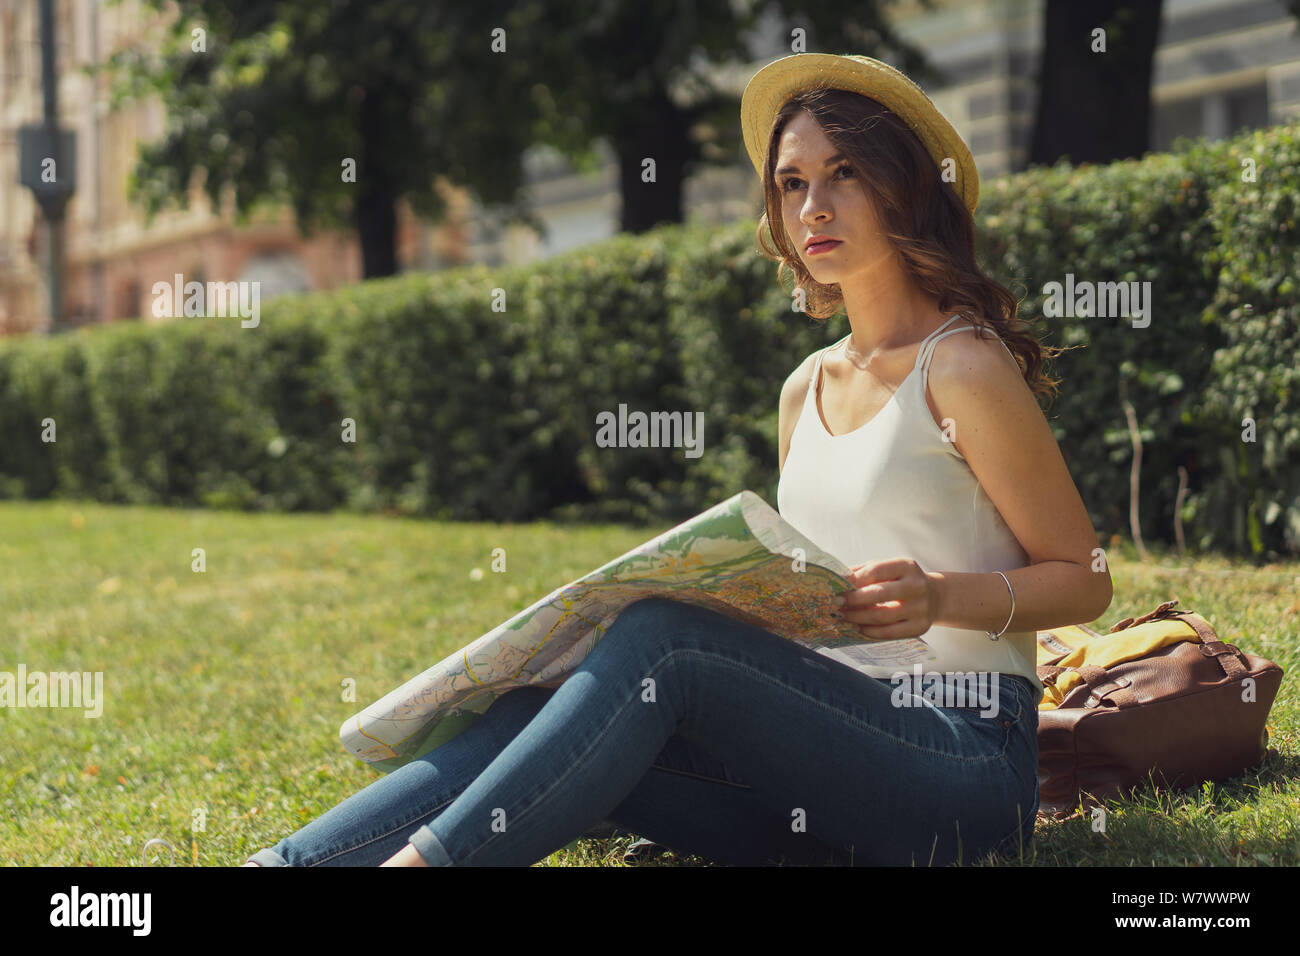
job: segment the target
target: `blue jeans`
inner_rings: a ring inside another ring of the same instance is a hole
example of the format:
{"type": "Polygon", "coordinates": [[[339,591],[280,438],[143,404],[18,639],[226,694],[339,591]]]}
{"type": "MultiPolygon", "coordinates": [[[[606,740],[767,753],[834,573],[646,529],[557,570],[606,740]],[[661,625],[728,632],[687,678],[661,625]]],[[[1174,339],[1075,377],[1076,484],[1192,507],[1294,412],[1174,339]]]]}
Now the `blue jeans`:
{"type": "Polygon", "coordinates": [[[1040,691],[1022,677],[999,674],[996,710],[937,706],[907,693],[912,706],[897,706],[901,693],[889,680],[872,678],[760,628],[700,607],[653,597],[625,607],[585,659],[558,688],[524,687],[502,694],[468,731],[373,783],[271,848],[249,857],[261,865],[376,866],[410,843],[429,865],[531,865],[605,821],[673,849],[732,864],[942,865],[973,862],[991,851],[1014,856],[1031,841],[1038,803],[1037,706],[1040,691]]]}

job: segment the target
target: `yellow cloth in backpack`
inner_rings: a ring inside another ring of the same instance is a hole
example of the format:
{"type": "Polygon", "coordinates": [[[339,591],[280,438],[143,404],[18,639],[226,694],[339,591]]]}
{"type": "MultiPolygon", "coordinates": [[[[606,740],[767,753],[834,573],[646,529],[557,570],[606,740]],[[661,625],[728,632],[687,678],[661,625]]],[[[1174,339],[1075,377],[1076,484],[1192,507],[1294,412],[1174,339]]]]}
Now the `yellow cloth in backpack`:
{"type": "MultiPolygon", "coordinates": [[[[1100,633],[1084,626],[1074,625],[1038,632],[1037,665],[1073,668],[1088,665],[1105,668],[1149,656],[1162,649],[1180,642],[1200,643],[1200,638],[1192,625],[1178,617],[1151,620],[1111,633],[1100,633]]],[[[1040,710],[1056,709],[1081,678],[1077,671],[1067,670],[1057,675],[1054,683],[1045,683],[1043,696],[1038,706],[1040,710]]]]}

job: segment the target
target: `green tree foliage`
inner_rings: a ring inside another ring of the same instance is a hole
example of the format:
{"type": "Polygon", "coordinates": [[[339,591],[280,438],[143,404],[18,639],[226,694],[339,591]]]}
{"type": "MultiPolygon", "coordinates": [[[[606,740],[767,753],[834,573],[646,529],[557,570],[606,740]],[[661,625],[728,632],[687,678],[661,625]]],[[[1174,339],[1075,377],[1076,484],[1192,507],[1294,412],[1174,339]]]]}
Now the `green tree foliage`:
{"type": "MultiPolygon", "coordinates": [[[[185,204],[191,178],[204,169],[203,187],[215,209],[228,188],[241,219],[261,203],[290,204],[302,229],[354,226],[361,239],[366,277],[395,272],[395,202],[404,197],[418,214],[436,221],[446,208],[435,177],[470,188],[484,205],[505,207],[509,219],[531,219],[519,196],[524,177],[521,157],[537,132],[543,94],[535,78],[560,73],[564,48],[551,40],[542,22],[545,3],[480,0],[466,4],[412,3],[401,0],[175,0],[179,13],[156,48],[132,48],[116,53],[107,66],[116,79],[114,101],[152,93],[161,96],[168,116],[165,136],[143,148],[135,174],[135,192],[152,215],[171,200],[185,204]],[[496,29],[504,30],[505,51],[492,50],[496,29]],[[355,182],[346,182],[345,163],[355,162],[355,182]]],[[[144,0],[159,12],[173,0],[144,0]]]]}
{"type": "Polygon", "coordinates": [[[302,229],[352,226],[360,237],[366,278],[395,273],[395,202],[404,197],[421,216],[436,222],[446,208],[435,179],[467,188],[485,208],[504,211],[504,219],[544,228],[521,193],[525,180],[522,156],[531,144],[553,145],[581,171],[595,167],[597,141],[606,139],[618,160],[622,231],[635,232],[683,219],[683,184],[700,163],[736,164],[742,158],[735,93],[718,89],[707,63],[751,63],[751,39],[760,17],[775,17],[783,35],[812,49],[895,54],[903,67],[927,76],[922,56],[889,29],[877,0],[858,4],[848,13],[840,3],[769,0],[760,3],[599,0],[578,5],[562,0],[477,0],[467,3],[421,3],[393,0],[143,0],[157,11],[179,8],[161,44],[124,49],[109,60],[116,104],[131,96],[159,95],[168,114],[165,136],[142,149],[133,190],[151,216],[170,202],[186,203],[192,177],[205,170],[203,186],[215,209],[228,189],[241,218],[262,203],[291,205],[302,229]],[[344,181],[343,163],[355,160],[355,182],[344,181]],[[646,176],[646,159],[654,159],[654,178],[646,176]]]}

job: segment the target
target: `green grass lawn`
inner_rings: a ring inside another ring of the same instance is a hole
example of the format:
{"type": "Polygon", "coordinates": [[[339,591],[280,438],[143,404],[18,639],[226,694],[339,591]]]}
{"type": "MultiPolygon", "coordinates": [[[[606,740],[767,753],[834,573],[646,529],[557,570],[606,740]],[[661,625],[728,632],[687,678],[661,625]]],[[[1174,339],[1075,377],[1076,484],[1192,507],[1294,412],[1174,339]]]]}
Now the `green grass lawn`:
{"type": "MultiPolygon", "coordinates": [[[[0,862],[21,865],[139,865],[145,841],[158,836],[177,849],[177,864],[236,865],[257,848],[268,847],[380,776],[345,752],[336,735],[342,720],[556,587],[629,549],[657,532],[612,526],[499,525],[418,521],[349,515],[270,515],[56,503],[0,502],[0,670],[104,671],[105,713],[96,720],[62,708],[0,710],[0,862]],[[505,547],[508,572],[490,573],[491,552],[505,547]],[[190,570],[194,548],[205,549],[206,572],[190,570]],[[355,680],[356,702],[342,700],[342,681],[355,680]],[[192,832],[196,811],[202,811],[203,830],[192,832]]],[[[1223,639],[1278,663],[1287,673],[1268,722],[1275,755],[1254,772],[1200,790],[1142,793],[1137,800],[1110,803],[1105,834],[1094,832],[1085,817],[1042,824],[1023,863],[1037,865],[1300,865],[1300,714],[1294,680],[1300,654],[1300,561],[1258,569],[1216,558],[1152,560],[1167,569],[1139,565],[1125,548],[1112,544],[1110,556],[1117,598],[1099,628],[1173,597],[1208,618],[1223,639]]],[[[620,865],[630,837],[581,841],[538,865],[620,865]]],[[[636,865],[704,865],[700,858],[665,854],[636,865]]]]}

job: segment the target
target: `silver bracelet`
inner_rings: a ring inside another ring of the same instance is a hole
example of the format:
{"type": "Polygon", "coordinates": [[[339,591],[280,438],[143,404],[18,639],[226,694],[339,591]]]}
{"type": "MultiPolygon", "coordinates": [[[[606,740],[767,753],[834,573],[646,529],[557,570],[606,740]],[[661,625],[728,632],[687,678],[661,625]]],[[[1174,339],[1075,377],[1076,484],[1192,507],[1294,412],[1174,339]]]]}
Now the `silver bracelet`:
{"type": "Polygon", "coordinates": [[[999,570],[993,573],[1001,575],[1008,588],[1011,595],[1011,609],[1006,623],[1002,629],[996,633],[989,631],[990,639],[996,641],[1006,631],[1010,624],[1014,614],[1015,604],[1015,596],[1009,581],[1004,573],[999,570]]]}

